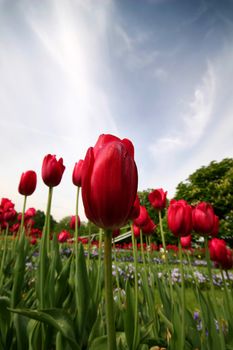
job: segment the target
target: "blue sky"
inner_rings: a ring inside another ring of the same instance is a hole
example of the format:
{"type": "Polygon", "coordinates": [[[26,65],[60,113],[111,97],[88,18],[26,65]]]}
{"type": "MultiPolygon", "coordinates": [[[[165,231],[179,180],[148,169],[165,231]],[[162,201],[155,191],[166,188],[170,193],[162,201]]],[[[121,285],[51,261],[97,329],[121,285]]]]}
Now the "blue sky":
{"type": "MultiPolygon", "coordinates": [[[[74,163],[84,157],[88,147],[94,145],[100,133],[111,133],[123,138],[128,137],[134,144],[139,176],[139,190],[161,187],[168,191],[169,199],[174,195],[176,186],[198,168],[215,160],[219,161],[225,157],[232,157],[233,143],[233,1],[197,0],[193,1],[181,0],[60,0],[44,0],[36,2],[27,0],[12,1],[0,0],[0,123],[1,169],[0,196],[12,199],[19,211],[22,206],[22,199],[17,190],[21,173],[30,169],[36,170],[38,177],[37,191],[28,199],[28,205],[45,211],[47,198],[47,189],[41,179],[41,165],[45,155],[51,153],[63,158],[66,169],[61,183],[54,192],[52,215],[58,220],[67,215],[73,214],[75,209],[75,189],[71,180],[74,163]]],[[[83,208],[80,217],[84,219],[83,208]]]]}

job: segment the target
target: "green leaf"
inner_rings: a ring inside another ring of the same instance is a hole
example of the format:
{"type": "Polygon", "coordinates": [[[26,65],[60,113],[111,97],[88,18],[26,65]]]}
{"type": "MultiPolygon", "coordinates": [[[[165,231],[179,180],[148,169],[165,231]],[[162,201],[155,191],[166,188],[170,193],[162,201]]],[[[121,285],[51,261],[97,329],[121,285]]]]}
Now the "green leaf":
{"type": "Polygon", "coordinates": [[[102,337],[95,338],[93,342],[91,344],[89,350],[108,350],[107,337],[108,336],[100,336],[102,337]]]}
{"type": "Polygon", "coordinates": [[[10,309],[12,312],[20,314],[38,321],[43,322],[53,327],[63,335],[69,342],[73,347],[73,349],[75,349],[79,350],[80,348],[76,341],[73,323],[70,317],[64,310],[58,309],[44,309],[43,311],[20,309],[10,309]]]}

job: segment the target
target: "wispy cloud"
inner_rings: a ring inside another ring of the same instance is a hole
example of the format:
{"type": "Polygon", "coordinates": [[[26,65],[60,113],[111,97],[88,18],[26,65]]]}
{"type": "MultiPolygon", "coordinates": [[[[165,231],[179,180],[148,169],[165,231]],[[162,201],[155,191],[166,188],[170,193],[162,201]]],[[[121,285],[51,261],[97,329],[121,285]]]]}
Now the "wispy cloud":
{"type": "Polygon", "coordinates": [[[191,148],[198,142],[203,135],[207,126],[211,119],[215,102],[216,90],[216,82],[214,70],[210,62],[208,63],[207,70],[204,75],[200,84],[196,87],[192,98],[189,102],[185,101],[182,101],[182,107],[186,112],[180,112],[181,115],[176,117],[177,124],[170,134],[161,137],[153,144],[150,147],[151,152],[156,156],[160,154],[179,152],[183,149],[191,148]]]}

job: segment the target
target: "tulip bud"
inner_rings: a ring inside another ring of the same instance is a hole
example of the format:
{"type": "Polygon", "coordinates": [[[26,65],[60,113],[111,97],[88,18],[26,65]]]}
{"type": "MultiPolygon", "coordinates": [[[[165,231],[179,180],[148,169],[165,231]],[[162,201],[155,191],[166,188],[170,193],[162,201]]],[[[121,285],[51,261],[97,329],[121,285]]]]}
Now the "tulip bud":
{"type": "Polygon", "coordinates": [[[187,235],[189,236],[180,237],[180,240],[182,248],[187,248],[191,247],[191,241],[192,239],[191,235],[187,235]]]}
{"type": "MultiPolygon", "coordinates": [[[[76,216],[71,216],[70,223],[70,227],[72,230],[76,230],[75,229],[76,216]]],[[[79,216],[78,217],[78,227],[80,227],[81,223],[79,216]]]]}
{"type": "Polygon", "coordinates": [[[73,170],[72,179],[74,185],[80,187],[81,187],[81,180],[82,172],[83,160],[79,160],[75,165],[73,170]]]}
{"type": "Polygon", "coordinates": [[[65,167],[63,164],[63,159],[61,158],[57,161],[56,157],[55,155],[47,154],[49,155],[45,156],[43,161],[42,168],[42,178],[45,184],[50,187],[54,187],[60,184],[63,173],[65,169],[65,167]]]}
{"type": "Polygon", "coordinates": [[[25,196],[29,196],[30,195],[35,191],[37,182],[37,176],[35,172],[35,171],[30,170],[23,173],[22,173],[20,181],[18,188],[19,193],[25,196]]]}
{"type": "Polygon", "coordinates": [[[192,210],[191,206],[187,204],[188,203],[184,200],[171,200],[168,210],[167,215],[167,220],[169,229],[170,229],[175,236],[185,236],[189,235],[192,229],[192,210]]]}
{"type": "Polygon", "coordinates": [[[140,227],[146,224],[149,219],[149,215],[145,206],[140,206],[140,210],[139,214],[136,219],[134,219],[133,223],[140,227]]]}
{"type": "Polygon", "coordinates": [[[216,221],[214,211],[212,207],[209,203],[203,202],[201,202],[194,208],[192,214],[193,228],[197,233],[206,234],[211,234],[215,227],[216,221]]]}
{"type": "Polygon", "coordinates": [[[133,146],[130,141],[121,140],[113,135],[101,135],[98,140],[94,148],[89,148],[83,163],[82,172],[82,195],[85,212],[87,218],[98,226],[107,229],[114,230],[121,227],[126,224],[130,217],[131,211],[136,197],[138,177],[137,176],[137,170],[132,153],[133,146]]]}
{"type": "Polygon", "coordinates": [[[161,210],[165,208],[166,208],[166,197],[167,193],[166,191],[165,193],[163,189],[155,189],[155,190],[151,192],[148,196],[148,198],[151,204],[155,210],[161,210]]]}

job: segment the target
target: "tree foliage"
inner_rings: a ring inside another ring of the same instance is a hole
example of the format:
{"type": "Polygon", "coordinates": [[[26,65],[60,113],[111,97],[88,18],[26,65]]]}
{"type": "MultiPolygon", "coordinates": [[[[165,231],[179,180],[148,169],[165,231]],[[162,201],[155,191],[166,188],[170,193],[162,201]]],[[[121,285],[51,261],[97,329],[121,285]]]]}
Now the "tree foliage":
{"type": "MultiPolygon", "coordinates": [[[[45,220],[45,215],[44,211],[38,210],[37,209],[35,217],[33,219],[35,222],[34,227],[40,229],[42,231],[44,226],[45,220]]],[[[56,222],[51,214],[50,217],[50,223],[51,231],[53,231],[55,227],[56,223],[56,222]]]]}
{"type": "Polygon", "coordinates": [[[201,201],[209,202],[214,208],[215,214],[219,216],[220,220],[220,236],[228,239],[233,236],[233,159],[227,158],[219,162],[213,161],[207,166],[203,166],[190,175],[187,180],[178,184],[176,191],[175,199],[186,199],[190,204],[194,205],[201,201]]]}

